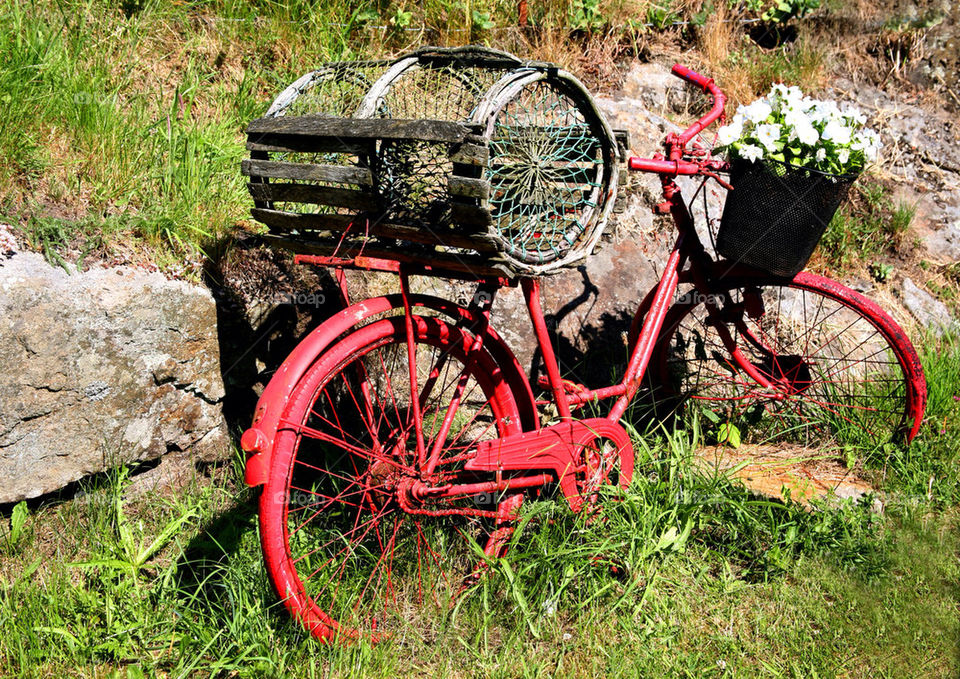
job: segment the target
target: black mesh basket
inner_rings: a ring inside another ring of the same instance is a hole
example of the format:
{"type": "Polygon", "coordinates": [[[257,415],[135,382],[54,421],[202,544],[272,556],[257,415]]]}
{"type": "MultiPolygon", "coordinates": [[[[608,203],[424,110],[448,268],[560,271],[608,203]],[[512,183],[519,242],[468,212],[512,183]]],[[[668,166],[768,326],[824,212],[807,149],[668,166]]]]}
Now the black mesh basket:
{"type": "Polygon", "coordinates": [[[804,268],[836,211],[845,198],[857,175],[835,175],[771,160],[752,162],[736,158],[731,164],[730,182],[735,189],[728,193],[717,236],[717,252],[725,258],[761,269],[778,276],[791,277],[804,268]]]}

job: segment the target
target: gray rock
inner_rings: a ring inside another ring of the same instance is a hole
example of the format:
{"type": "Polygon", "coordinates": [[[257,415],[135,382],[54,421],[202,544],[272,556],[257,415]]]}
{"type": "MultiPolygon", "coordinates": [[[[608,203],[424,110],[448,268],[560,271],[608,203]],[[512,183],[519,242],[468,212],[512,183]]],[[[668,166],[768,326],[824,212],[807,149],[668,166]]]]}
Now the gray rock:
{"type": "MultiPolygon", "coordinates": [[[[931,254],[938,259],[953,262],[960,262],[960,204],[953,204],[947,203],[938,209],[941,227],[926,237],[926,245],[931,254]]],[[[956,200],[958,196],[950,196],[956,200]]]]}
{"type": "Polygon", "coordinates": [[[226,450],[226,437],[219,405],[225,394],[220,374],[216,305],[207,290],[138,270],[98,268],[69,276],[34,253],[20,253],[0,262],[0,362],[5,368],[0,379],[0,504],[38,496],[117,463],[156,458],[171,450],[187,450],[207,459],[226,450]]]}
{"type": "Polygon", "coordinates": [[[958,328],[957,321],[951,315],[947,307],[925,290],[919,287],[909,278],[905,278],[901,290],[901,294],[904,305],[917,320],[924,326],[939,335],[948,330],[958,328]]]}
{"type": "Polygon", "coordinates": [[[669,112],[678,113],[687,112],[700,98],[696,91],[686,86],[685,82],[673,75],[667,66],[657,63],[648,63],[634,62],[625,78],[622,89],[624,95],[628,98],[639,100],[645,108],[662,115],[669,112]]]}

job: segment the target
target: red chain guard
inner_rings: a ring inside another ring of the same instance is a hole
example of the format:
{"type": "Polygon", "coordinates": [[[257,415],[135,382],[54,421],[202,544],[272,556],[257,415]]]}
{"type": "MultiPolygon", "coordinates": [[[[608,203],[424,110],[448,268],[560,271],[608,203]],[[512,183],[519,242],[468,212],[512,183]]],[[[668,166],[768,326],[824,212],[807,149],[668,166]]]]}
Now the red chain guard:
{"type": "Polygon", "coordinates": [[[481,442],[478,446],[477,455],[465,463],[466,470],[491,472],[506,471],[530,471],[540,469],[552,469],[557,475],[561,489],[574,511],[579,511],[583,503],[577,484],[577,474],[584,474],[584,457],[581,453],[584,446],[598,439],[610,440],[615,446],[620,459],[619,479],[621,487],[626,487],[632,479],[634,463],[634,453],[629,436],[621,425],[602,418],[591,418],[552,425],[535,432],[526,432],[505,437],[481,442]]]}

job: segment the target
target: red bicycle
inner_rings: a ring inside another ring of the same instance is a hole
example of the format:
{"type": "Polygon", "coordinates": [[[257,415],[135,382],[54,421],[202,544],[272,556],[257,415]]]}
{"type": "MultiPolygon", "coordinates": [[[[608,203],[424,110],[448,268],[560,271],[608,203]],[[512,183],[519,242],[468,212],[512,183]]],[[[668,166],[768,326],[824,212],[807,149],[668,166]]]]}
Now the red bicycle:
{"type": "Polygon", "coordinates": [[[830,443],[879,447],[891,442],[909,443],[919,430],[927,391],[920,362],[904,331],[872,301],[834,281],[804,271],[789,280],[711,257],[701,242],[674,178],[682,175],[718,178],[726,164],[688,146],[695,136],[723,115],[725,96],[712,81],[678,65],[673,72],[713,96],[713,109],[684,132],[666,136],[664,152],[650,159],[630,158],[630,169],[659,174],[664,198],[657,210],[672,215],[678,234],[659,283],[641,299],[629,336],[629,360],[619,382],[594,390],[563,379],[541,307],[539,279],[484,278],[364,257],[299,257],[300,261],[334,267],[346,307],[307,336],[278,370],[259,401],[253,426],[242,437],[248,484],[264,486],[260,500],[262,544],[269,575],[290,613],[320,639],[379,636],[402,624],[409,606],[426,599],[446,600],[471,583],[483,567],[479,551],[490,558],[502,555],[514,531],[523,501],[558,488],[575,512],[592,503],[601,484],[629,485],[633,474],[634,448],[621,419],[642,388],[677,412],[706,409],[743,428],[753,440],[821,447],[830,443]],[[521,286],[542,356],[545,377],[532,382],[489,319],[499,288],[521,286]],[[400,292],[349,304],[344,268],[385,270],[399,275],[400,292]],[[411,275],[442,275],[476,282],[477,292],[468,305],[410,291],[411,275]],[[577,417],[587,403],[604,416],[577,417]],[[552,421],[547,421],[543,404],[551,403],[552,421]]]}

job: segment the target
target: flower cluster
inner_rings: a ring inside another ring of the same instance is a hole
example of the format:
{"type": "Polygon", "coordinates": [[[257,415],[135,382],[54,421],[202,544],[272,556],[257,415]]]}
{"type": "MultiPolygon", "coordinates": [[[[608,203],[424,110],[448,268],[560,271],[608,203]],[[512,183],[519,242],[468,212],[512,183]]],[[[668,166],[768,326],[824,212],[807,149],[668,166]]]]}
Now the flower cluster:
{"type": "Polygon", "coordinates": [[[876,160],[881,144],[877,133],[864,127],[867,118],[859,111],[851,106],[842,110],[833,102],[816,100],[803,95],[799,88],[776,84],[766,96],[738,109],[729,125],[721,127],[718,132],[718,145],[715,150],[725,151],[732,157],[754,161],[767,158],[803,167],[839,174],[856,174],[862,171],[866,164],[876,160]]]}

